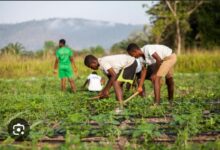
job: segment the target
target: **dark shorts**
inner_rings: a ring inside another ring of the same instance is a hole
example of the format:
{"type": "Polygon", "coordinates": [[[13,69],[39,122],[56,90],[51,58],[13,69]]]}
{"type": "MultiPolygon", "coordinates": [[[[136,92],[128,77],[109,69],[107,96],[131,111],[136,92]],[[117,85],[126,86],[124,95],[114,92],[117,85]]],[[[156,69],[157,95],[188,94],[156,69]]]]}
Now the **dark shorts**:
{"type": "MultiPolygon", "coordinates": [[[[129,80],[133,81],[136,73],[137,63],[136,59],[131,65],[121,70],[120,71],[117,76],[117,80],[120,81],[120,75],[123,79],[127,80],[129,80]]],[[[122,80],[121,82],[123,82],[122,80]]]]}
{"type": "MultiPolygon", "coordinates": [[[[155,72],[156,68],[156,62],[155,64],[149,65],[147,68],[147,74],[145,79],[150,80],[152,80],[150,78],[153,73],[155,72]]],[[[141,72],[140,72],[136,74],[138,79],[140,79],[141,76],[141,72]]]]}

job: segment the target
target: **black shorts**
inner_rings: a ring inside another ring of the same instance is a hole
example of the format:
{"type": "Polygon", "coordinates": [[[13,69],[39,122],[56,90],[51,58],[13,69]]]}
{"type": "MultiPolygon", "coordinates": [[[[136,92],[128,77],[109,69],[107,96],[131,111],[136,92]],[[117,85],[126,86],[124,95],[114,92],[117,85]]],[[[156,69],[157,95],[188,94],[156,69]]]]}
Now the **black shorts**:
{"type": "Polygon", "coordinates": [[[122,78],[123,76],[123,79],[129,80],[133,80],[136,73],[137,63],[136,59],[131,65],[119,71],[118,75],[117,76],[117,80],[118,78],[122,72],[123,70],[122,78]]]}
{"type": "MultiPolygon", "coordinates": [[[[147,69],[147,74],[145,78],[145,79],[150,80],[152,80],[150,78],[152,74],[156,71],[156,63],[153,64],[148,66],[147,69]]],[[[141,72],[140,72],[136,74],[136,75],[139,80],[141,76],[141,72]]]]}

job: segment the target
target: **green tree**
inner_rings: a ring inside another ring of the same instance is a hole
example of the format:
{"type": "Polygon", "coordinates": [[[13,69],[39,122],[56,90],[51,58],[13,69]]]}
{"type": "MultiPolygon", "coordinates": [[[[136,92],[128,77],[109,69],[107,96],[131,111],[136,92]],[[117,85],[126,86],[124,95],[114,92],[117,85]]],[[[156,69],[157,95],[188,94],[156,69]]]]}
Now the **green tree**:
{"type": "Polygon", "coordinates": [[[220,20],[220,8],[219,10],[220,5],[220,1],[217,1],[211,0],[203,4],[194,14],[192,14],[189,20],[191,31],[187,33],[186,39],[187,45],[185,46],[190,47],[192,44],[192,46],[197,48],[197,47],[209,49],[212,49],[220,46],[220,38],[219,40],[220,32],[219,24],[220,20]]]}
{"type": "Polygon", "coordinates": [[[137,31],[129,35],[128,39],[120,41],[121,42],[116,43],[111,47],[110,52],[110,53],[115,54],[122,53],[126,53],[127,46],[131,43],[135,43],[141,47],[145,45],[150,42],[149,35],[149,29],[150,29],[149,27],[145,25],[142,31],[137,31]]]}
{"type": "Polygon", "coordinates": [[[91,53],[95,54],[102,55],[106,52],[105,51],[103,47],[99,45],[95,46],[97,47],[91,47],[90,49],[91,53]]]}
{"type": "Polygon", "coordinates": [[[128,44],[128,40],[123,40],[123,41],[116,43],[111,47],[110,52],[112,54],[124,53],[127,51],[125,51],[129,43],[128,44]]]}
{"type": "Polygon", "coordinates": [[[168,32],[169,31],[175,30],[175,33],[174,31],[175,37],[174,46],[177,51],[177,55],[181,53],[182,43],[184,41],[183,39],[187,31],[190,29],[188,21],[189,17],[199,8],[204,2],[203,0],[185,1],[165,0],[161,0],[160,2],[155,5],[150,9],[146,12],[151,15],[152,15],[151,19],[154,26],[153,26],[152,30],[152,34],[155,38],[156,43],[159,43],[163,40],[167,38],[168,32]]]}
{"type": "Polygon", "coordinates": [[[17,43],[10,43],[6,46],[1,49],[1,54],[7,54],[18,55],[22,54],[20,53],[25,50],[24,46],[20,43],[16,42],[17,43]]]}
{"type": "Polygon", "coordinates": [[[53,41],[45,41],[44,46],[44,51],[43,49],[44,53],[43,55],[45,56],[43,57],[48,57],[55,54],[55,52],[58,47],[58,45],[53,41]]]}

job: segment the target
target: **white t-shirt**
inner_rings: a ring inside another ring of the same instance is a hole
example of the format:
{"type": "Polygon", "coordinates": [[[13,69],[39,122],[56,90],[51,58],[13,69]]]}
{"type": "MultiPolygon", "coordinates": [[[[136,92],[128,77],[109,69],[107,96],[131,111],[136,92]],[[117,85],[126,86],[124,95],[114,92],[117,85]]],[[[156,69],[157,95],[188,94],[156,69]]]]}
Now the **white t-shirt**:
{"type": "Polygon", "coordinates": [[[89,84],[88,89],[90,91],[101,91],[102,90],[101,79],[103,79],[99,76],[95,74],[91,74],[86,78],[89,80],[89,84]]]}
{"type": "Polygon", "coordinates": [[[137,63],[136,73],[137,73],[141,72],[142,68],[141,59],[137,58],[139,59],[136,59],[137,63]]]}
{"type": "Polygon", "coordinates": [[[108,69],[113,68],[113,70],[114,70],[116,74],[120,72],[118,71],[122,70],[120,69],[130,66],[133,62],[134,64],[135,58],[130,56],[126,54],[118,54],[120,55],[116,55],[106,56],[98,59],[98,61],[100,65],[100,69],[104,71],[107,75],[108,73],[108,69]]]}
{"type": "MultiPolygon", "coordinates": [[[[166,57],[172,54],[172,49],[171,49],[168,47],[164,45],[160,45],[154,44],[156,45],[145,45],[145,46],[141,48],[141,50],[144,54],[145,56],[145,63],[148,65],[152,65],[150,64],[156,63],[156,61],[152,56],[155,51],[158,54],[162,60],[166,57]]],[[[142,62],[144,59],[142,58],[141,58],[142,62]]]]}

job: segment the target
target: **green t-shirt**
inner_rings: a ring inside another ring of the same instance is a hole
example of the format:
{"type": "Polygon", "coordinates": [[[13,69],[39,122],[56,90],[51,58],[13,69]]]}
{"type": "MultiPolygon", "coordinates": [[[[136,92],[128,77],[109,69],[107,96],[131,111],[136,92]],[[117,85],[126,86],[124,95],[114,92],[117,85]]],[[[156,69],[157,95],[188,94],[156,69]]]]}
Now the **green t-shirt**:
{"type": "Polygon", "coordinates": [[[70,49],[66,47],[62,47],[60,48],[56,51],[56,57],[58,58],[59,62],[59,69],[68,69],[70,67],[71,69],[71,64],[70,57],[74,56],[73,55],[72,49],[71,51],[70,49]]]}

